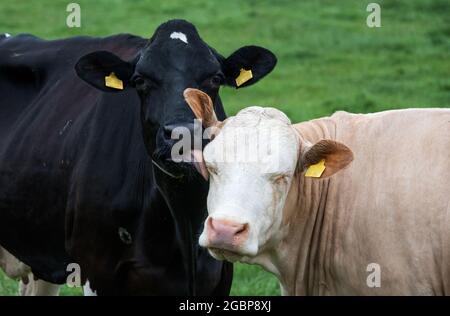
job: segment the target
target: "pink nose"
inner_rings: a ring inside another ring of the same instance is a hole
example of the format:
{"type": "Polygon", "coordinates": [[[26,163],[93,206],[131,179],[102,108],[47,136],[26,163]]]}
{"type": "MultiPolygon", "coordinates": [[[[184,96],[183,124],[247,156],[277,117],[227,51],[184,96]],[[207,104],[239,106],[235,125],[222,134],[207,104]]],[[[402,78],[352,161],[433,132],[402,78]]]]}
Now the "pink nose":
{"type": "Polygon", "coordinates": [[[237,250],[246,240],[248,238],[249,224],[242,224],[227,220],[220,220],[208,218],[207,223],[207,234],[209,242],[209,248],[215,248],[233,251],[237,250]]]}

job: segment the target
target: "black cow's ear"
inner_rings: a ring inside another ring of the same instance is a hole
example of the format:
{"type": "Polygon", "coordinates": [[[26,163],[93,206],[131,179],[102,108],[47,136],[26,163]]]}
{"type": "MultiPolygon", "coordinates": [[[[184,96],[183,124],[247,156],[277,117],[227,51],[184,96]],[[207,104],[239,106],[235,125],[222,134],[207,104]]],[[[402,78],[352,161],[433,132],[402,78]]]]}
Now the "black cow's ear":
{"type": "Polygon", "coordinates": [[[256,46],[246,46],[237,50],[222,62],[223,71],[225,75],[227,84],[234,87],[239,88],[252,85],[271,72],[277,63],[277,58],[272,52],[264,48],[256,46]]]}
{"type": "Polygon", "coordinates": [[[78,76],[85,81],[96,88],[106,92],[119,92],[127,87],[134,72],[134,65],[128,62],[124,61],[113,53],[106,51],[97,51],[81,57],[75,66],[75,69],[78,76]]]}

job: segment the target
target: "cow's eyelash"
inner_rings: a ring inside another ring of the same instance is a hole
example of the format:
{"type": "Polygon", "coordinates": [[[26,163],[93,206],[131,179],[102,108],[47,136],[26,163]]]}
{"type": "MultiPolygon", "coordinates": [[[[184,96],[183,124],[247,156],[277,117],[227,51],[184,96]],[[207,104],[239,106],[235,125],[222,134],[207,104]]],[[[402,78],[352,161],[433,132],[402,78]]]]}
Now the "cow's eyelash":
{"type": "Polygon", "coordinates": [[[213,78],[217,77],[220,81],[219,85],[225,81],[225,77],[223,73],[219,72],[217,73],[210,74],[206,76],[204,76],[204,80],[203,78],[202,82],[207,82],[211,80],[213,78]]]}
{"type": "Polygon", "coordinates": [[[277,173],[273,174],[269,174],[269,178],[272,182],[276,183],[289,178],[289,174],[285,173],[277,173]]]}
{"type": "Polygon", "coordinates": [[[220,72],[210,73],[207,75],[203,76],[203,79],[206,80],[211,78],[215,76],[219,76],[219,77],[223,78],[225,77],[223,73],[219,71],[220,72]]]}
{"type": "Polygon", "coordinates": [[[154,77],[150,75],[146,74],[145,74],[138,73],[133,76],[132,80],[140,79],[144,80],[147,83],[151,85],[156,85],[160,84],[160,80],[159,80],[154,77]]]}
{"type": "Polygon", "coordinates": [[[208,166],[206,167],[208,171],[208,172],[212,174],[216,174],[218,173],[217,168],[216,168],[212,166],[208,166]]]}

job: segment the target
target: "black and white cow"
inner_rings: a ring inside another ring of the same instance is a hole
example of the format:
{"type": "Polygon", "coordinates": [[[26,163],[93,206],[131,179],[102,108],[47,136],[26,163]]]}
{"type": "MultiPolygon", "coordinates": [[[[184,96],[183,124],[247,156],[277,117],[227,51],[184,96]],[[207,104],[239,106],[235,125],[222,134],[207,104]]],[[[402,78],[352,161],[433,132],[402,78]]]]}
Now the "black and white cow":
{"type": "Polygon", "coordinates": [[[68,275],[67,264],[74,262],[80,264],[83,282],[88,278],[91,288],[101,294],[227,295],[231,286],[232,265],[214,260],[205,250],[198,247],[196,242],[206,215],[206,199],[208,184],[189,163],[176,163],[171,160],[170,152],[175,140],[171,139],[171,131],[179,125],[192,129],[194,115],[183,99],[184,88],[193,87],[205,92],[212,98],[219,120],[226,117],[218,93],[221,85],[237,86],[235,80],[243,69],[252,69],[253,77],[239,87],[251,85],[269,73],[277,62],[272,52],[260,47],[246,45],[225,59],[202,40],[193,25],[183,20],[172,20],[159,26],[150,40],[130,35],[118,35],[105,38],[77,37],[69,39],[46,41],[27,35],[0,38],[0,244],[31,268],[38,278],[54,283],[64,283],[68,275]],[[121,82],[122,87],[107,87],[104,80],[113,73],[121,82]]]}

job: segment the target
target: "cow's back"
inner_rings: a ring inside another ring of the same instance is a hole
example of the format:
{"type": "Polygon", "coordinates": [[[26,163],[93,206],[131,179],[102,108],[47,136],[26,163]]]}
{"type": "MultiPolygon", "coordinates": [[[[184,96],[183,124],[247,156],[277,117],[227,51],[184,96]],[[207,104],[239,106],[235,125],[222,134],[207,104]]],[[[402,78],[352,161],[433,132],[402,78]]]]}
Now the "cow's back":
{"type": "Polygon", "coordinates": [[[329,180],[328,212],[335,214],[331,224],[334,228],[335,273],[348,282],[348,287],[340,289],[342,293],[379,294],[450,294],[450,109],[411,109],[390,111],[366,115],[357,115],[339,112],[328,118],[334,138],[350,147],[354,154],[354,160],[348,168],[337,174],[329,180]],[[380,264],[381,272],[381,288],[369,288],[366,283],[368,273],[366,269],[370,263],[380,264]]]}
{"type": "MultiPolygon", "coordinates": [[[[88,53],[99,50],[105,50],[113,52],[125,59],[131,59],[139,49],[145,45],[146,41],[142,38],[127,34],[116,35],[104,38],[82,37],[49,41],[27,34],[21,34],[13,37],[0,37],[0,134],[3,140],[13,133],[16,132],[15,128],[31,112],[34,105],[41,99],[48,99],[51,95],[67,112],[74,108],[78,113],[84,110],[81,95],[76,95],[78,102],[72,97],[79,88],[85,94],[92,93],[98,96],[102,94],[89,87],[76,77],[74,66],[80,57],[88,53]]],[[[46,112],[45,110],[36,108],[35,112],[46,112]]],[[[49,109],[58,112],[58,106],[49,109]]],[[[4,147],[5,142],[1,141],[0,148],[4,147]]],[[[86,106],[92,106],[92,102],[86,106]]]]}

